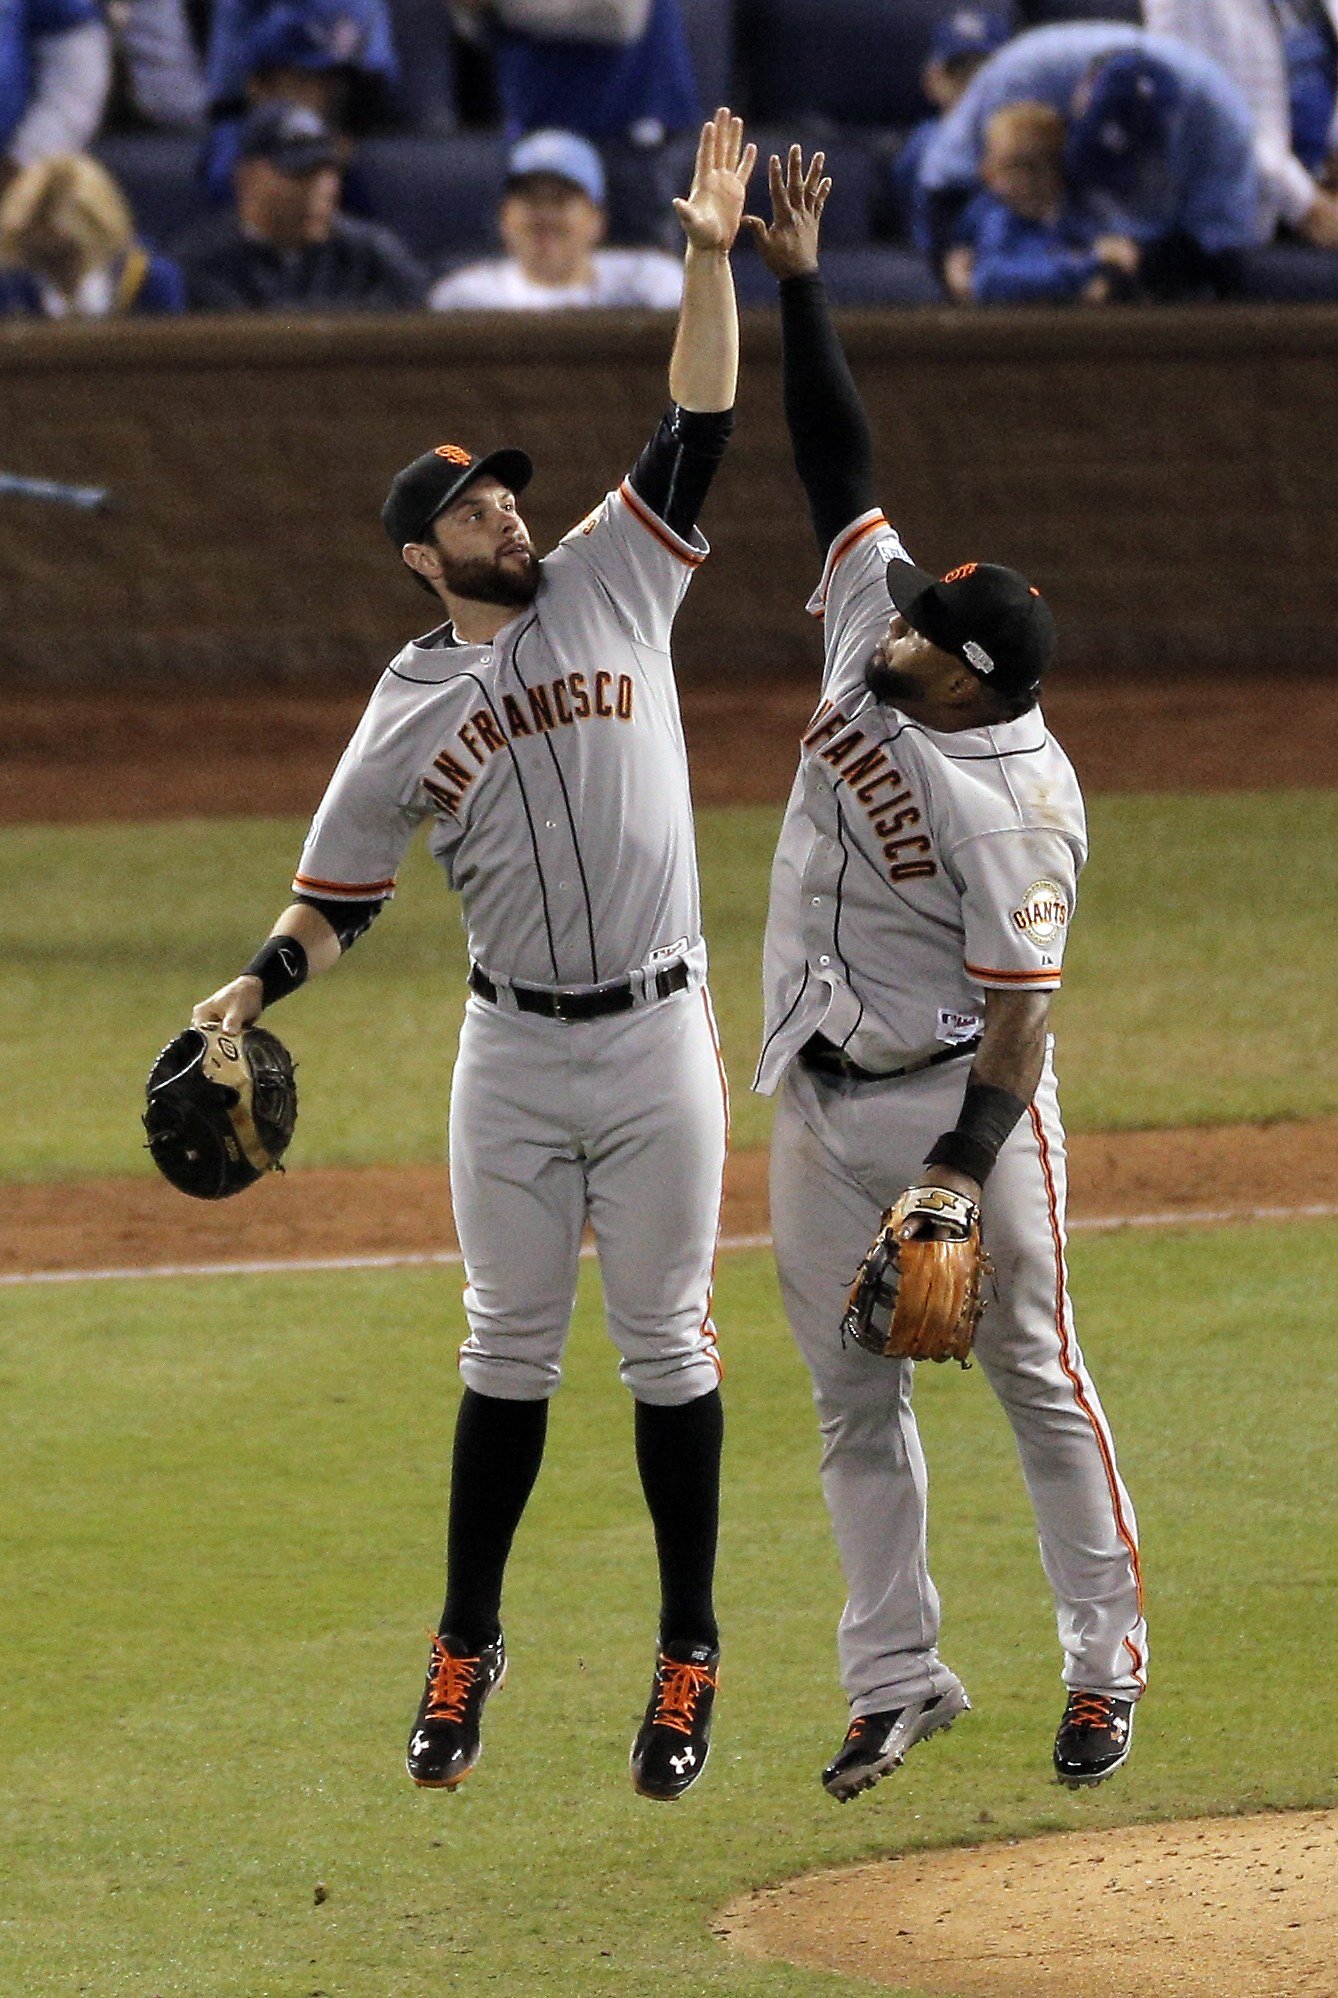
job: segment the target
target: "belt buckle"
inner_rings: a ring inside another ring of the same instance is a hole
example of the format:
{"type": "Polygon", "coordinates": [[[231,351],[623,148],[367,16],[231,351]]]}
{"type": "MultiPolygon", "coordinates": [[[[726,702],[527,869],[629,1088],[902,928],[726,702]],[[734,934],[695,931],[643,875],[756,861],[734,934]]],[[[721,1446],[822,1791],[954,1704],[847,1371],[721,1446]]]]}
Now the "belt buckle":
{"type": "Polygon", "coordinates": [[[568,1024],[572,1023],[573,1016],[568,1010],[568,995],[559,988],[552,992],[551,998],[553,1017],[557,1020],[568,1024]]]}

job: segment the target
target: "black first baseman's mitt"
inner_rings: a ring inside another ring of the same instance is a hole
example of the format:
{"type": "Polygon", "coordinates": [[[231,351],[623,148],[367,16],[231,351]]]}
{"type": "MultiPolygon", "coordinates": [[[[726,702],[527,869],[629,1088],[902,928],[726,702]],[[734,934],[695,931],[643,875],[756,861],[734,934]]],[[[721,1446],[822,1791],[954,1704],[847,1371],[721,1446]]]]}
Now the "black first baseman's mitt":
{"type": "Polygon", "coordinates": [[[201,1199],[222,1199],[243,1190],[271,1170],[282,1170],[280,1159],[293,1134],[298,1107],[293,1063],[285,1047],[273,1034],[256,1026],[235,1035],[217,1028],[189,1028],[177,1036],[158,1056],[147,1079],[147,1106],[143,1119],[153,1160],[165,1177],[182,1192],[201,1199]]]}
{"type": "Polygon", "coordinates": [[[956,1358],[965,1368],[983,1306],[982,1281],[994,1269],[981,1243],[978,1206],[966,1196],[932,1185],[910,1188],[887,1213],[850,1291],[841,1334],[878,1356],[943,1361],[956,1358]]]}

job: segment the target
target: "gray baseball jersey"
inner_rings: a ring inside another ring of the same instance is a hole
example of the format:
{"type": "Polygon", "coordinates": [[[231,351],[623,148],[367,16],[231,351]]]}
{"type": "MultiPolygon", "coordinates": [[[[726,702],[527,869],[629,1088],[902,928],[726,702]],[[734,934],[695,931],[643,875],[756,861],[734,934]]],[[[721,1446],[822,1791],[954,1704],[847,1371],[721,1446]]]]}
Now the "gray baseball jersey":
{"type": "Polygon", "coordinates": [[[690,542],[676,537],[625,482],[543,559],[537,598],[487,645],[460,645],[447,627],[403,648],[378,685],[312,822],[294,883],[295,891],[350,902],[388,898],[415,825],[431,818],[430,848],[461,898],[471,955],[495,983],[572,989],[602,984],[663,962],[686,959],[699,983],[705,962],[685,747],[669,652],[670,627],[691,576],[709,551],[698,531],[690,542]]]}
{"type": "Polygon", "coordinates": [[[865,667],[892,614],[885,582],[886,563],[906,551],[880,512],[859,518],[833,545],[809,611],[825,620],[826,654],[821,703],[809,725],[774,864],[764,959],[766,1028],[756,1087],[771,1094],[795,1053],[818,1028],[865,1068],[882,1071],[917,1062],[980,1034],[986,988],[1056,988],[1087,841],[1082,800],[1070,763],[1035,709],[1007,724],[950,734],[935,733],[875,700],[864,685],[865,667]]]}
{"type": "MultiPolygon", "coordinates": [[[[843,1343],[838,1330],[849,1284],[886,1208],[919,1176],[934,1140],[956,1122],[989,990],[1056,988],[1086,840],[1081,796],[1071,767],[1034,708],[1006,725],[945,733],[927,730],[868,694],[863,672],[892,615],[884,570],[905,551],[880,512],[867,513],[835,540],[810,609],[827,620],[823,698],[808,729],[775,863],[766,947],[767,1034],[757,1085],[780,1090],[772,1153],[772,1230],[786,1311],[813,1378],[823,1435],[822,1480],[850,1593],[837,1637],[844,1683],[856,1715],[962,1692],[937,1650],[940,1611],[926,1556],[926,1474],[911,1402],[912,1367],[843,1343]],[[817,1028],[879,1079],[834,1079],[793,1058],[817,1028]]],[[[1117,1468],[1111,1432],[1076,1338],[1064,1251],[1066,1150],[1050,1053],[1032,1103],[1005,1142],[982,1194],[982,1231],[995,1265],[975,1351],[1012,1424],[1033,1503],[1070,1687],[1136,1699],[1145,1685],[1147,1653],[1134,1510],[1117,1468]]]]}

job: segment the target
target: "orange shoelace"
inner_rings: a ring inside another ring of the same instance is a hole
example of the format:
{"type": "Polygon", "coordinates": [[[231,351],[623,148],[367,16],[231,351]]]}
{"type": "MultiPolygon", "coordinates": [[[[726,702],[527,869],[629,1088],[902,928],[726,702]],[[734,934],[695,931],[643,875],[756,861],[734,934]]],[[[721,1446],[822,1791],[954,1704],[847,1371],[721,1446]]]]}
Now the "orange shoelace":
{"type": "Polygon", "coordinates": [[[429,1667],[430,1697],[423,1719],[459,1723],[463,1720],[467,1698],[476,1680],[479,1662],[478,1658],[458,1658],[446,1651],[434,1635],[432,1655],[429,1667]]]}
{"type": "Polygon", "coordinates": [[[1105,1728],[1109,1726],[1114,1711],[1110,1697],[1092,1694],[1079,1694],[1074,1696],[1071,1709],[1065,1718],[1068,1724],[1078,1728],[1105,1728]]]}
{"type": "Polygon", "coordinates": [[[653,1723],[687,1735],[692,1734],[696,1703],[704,1690],[717,1688],[717,1675],[706,1668],[689,1662],[680,1662],[668,1659],[662,1655],[659,1662],[657,1702],[653,1723]]]}

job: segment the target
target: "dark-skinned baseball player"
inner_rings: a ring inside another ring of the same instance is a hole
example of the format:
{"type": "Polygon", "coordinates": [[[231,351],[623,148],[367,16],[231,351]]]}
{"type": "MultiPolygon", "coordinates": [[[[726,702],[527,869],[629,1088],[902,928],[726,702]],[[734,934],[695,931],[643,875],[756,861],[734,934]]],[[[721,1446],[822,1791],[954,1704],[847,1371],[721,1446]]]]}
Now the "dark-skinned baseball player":
{"type": "Polygon", "coordinates": [[[926,1560],[926,1470],[912,1409],[912,1363],[874,1355],[839,1334],[847,1289],[887,1209],[911,1186],[947,1188],[977,1206],[994,1271],[974,1350],[1012,1425],[1054,1595],[1068,1696],[1052,1753],[1058,1779],[1074,1787],[1104,1780],[1127,1759],[1148,1659],[1135,1521],[1104,1414],[1075,1337],[1065,1258],[1065,1150],[1047,1025],[1087,842],[1078,781],[1036,704],[1056,636],[1041,595],[1011,568],[968,558],[941,578],[914,565],[876,502],[870,430],[827,306],[818,266],[819,223],[830,182],[795,149],[770,165],[772,222],[748,218],[763,258],[780,281],[785,412],[824,567],[809,610],[824,621],[825,673],[775,858],[765,954],[766,1035],[756,1086],[779,1095],[772,1154],[772,1232],[788,1317],[811,1372],[823,1441],[821,1476],[849,1591],[837,1641],[851,1724],[821,1781],[842,1802],[869,1787],[969,1707],[960,1678],[938,1655],[939,1604],[926,1560]]]}

